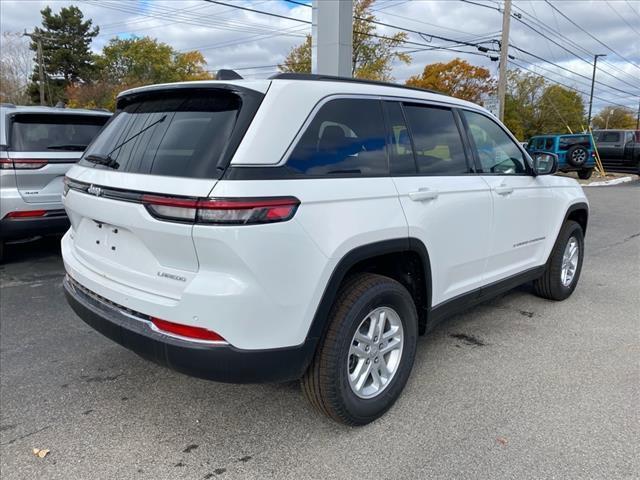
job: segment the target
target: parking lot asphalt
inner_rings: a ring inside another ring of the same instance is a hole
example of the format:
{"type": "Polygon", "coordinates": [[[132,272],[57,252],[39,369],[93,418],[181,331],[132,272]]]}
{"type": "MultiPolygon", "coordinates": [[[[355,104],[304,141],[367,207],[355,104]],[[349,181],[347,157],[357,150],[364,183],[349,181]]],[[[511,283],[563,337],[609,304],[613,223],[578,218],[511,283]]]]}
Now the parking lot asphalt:
{"type": "Polygon", "coordinates": [[[7,260],[1,268],[0,313],[0,473],[3,479],[152,479],[281,478],[304,479],[509,478],[613,479],[640,478],[640,184],[586,189],[592,207],[587,236],[587,253],[578,289],[568,301],[557,303],[538,299],[527,285],[457,316],[420,339],[413,373],[401,399],[383,418],[364,428],[345,428],[318,415],[305,403],[297,383],[274,385],[226,385],[190,378],[149,363],[99,335],[75,316],[64,300],[61,286],[63,268],[56,239],[6,247],[7,260]],[[33,455],[33,448],[51,450],[43,459],[33,455]]]}

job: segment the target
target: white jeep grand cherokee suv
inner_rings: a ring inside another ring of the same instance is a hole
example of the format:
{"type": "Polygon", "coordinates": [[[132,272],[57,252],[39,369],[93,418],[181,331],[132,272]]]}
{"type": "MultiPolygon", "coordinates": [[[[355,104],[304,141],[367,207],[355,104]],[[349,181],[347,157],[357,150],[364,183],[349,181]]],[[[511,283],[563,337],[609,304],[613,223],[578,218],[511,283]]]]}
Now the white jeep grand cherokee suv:
{"type": "Polygon", "coordinates": [[[417,338],[452,313],[531,280],[540,296],[558,301],[567,298],[577,285],[582,263],[589,204],[576,181],[552,175],[558,163],[552,154],[533,154],[533,160],[504,126],[479,106],[436,93],[392,85],[311,75],[281,74],[264,81],[227,80],[169,84],[138,88],[119,94],[115,115],[67,176],[64,201],[72,226],[62,240],[67,301],[84,321],[108,337],[148,359],[184,373],[225,382],[278,382],[301,378],[304,392],[314,407],[338,421],[354,425],[366,424],[384,414],[399,396],[409,376],[415,356],[417,338]]]}

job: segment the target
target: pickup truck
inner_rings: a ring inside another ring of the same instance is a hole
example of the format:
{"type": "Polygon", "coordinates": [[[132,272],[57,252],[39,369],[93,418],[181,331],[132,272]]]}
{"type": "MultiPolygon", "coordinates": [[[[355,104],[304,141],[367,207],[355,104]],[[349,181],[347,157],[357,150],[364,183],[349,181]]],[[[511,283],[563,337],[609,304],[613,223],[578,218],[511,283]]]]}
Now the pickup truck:
{"type": "Polygon", "coordinates": [[[595,130],[593,134],[600,157],[602,159],[605,169],[622,171],[627,172],[640,173],[640,130],[610,129],[604,130],[595,130]]]}

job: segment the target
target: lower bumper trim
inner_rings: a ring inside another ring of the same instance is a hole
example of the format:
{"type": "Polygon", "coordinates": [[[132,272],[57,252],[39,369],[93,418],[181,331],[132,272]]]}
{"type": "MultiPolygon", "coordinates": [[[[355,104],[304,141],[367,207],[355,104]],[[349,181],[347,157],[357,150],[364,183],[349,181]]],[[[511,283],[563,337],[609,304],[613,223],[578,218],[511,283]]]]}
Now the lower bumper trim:
{"type": "Polygon", "coordinates": [[[277,349],[259,350],[248,350],[238,349],[230,345],[206,345],[167,336],[152,330],[144,320],[139,320],[110,304],[100,301],[74,286],[74,282],[68,275],[63,282],[64,291],[68,302],[76,314],[86,323],[102,334],[146,359],[190,376],[228,383],[266,383],[291,381],[301,377],[309,363],[313,354],[315,342],[307,341],[300,346],[277,349]]]}

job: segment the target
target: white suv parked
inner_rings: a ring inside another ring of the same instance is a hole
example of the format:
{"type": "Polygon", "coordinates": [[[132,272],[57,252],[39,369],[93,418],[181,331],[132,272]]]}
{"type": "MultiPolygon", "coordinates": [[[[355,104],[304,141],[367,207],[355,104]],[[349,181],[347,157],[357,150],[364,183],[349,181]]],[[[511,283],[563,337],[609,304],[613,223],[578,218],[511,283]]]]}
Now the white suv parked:
{"type": "Polygon", "coordinates": [[[64,203],[72,225],[62,242],[67,300],[81,318],[103,334],[148,359],[194,376],[229,382],[276,382],[301,378],[304,392],[314,407],[341,423],[363,425],[381,416],[399,396],[409,376],[415,356],[417,338],[450,314],[531,280],[539,296],[560,301],[572,294],[580,275],[588,213],[587,199],[577,181],[552,175],[558,163],[551,154],[535,154],[533,160],[505,127],[478,105],[427,91],[377,83],[309,75],[281,74],[264,81],[227,80],[159,85],[128,90],[118,97],[117,112],[81,160],[67,175],[64,203]]]}
{"type": "Polygon", "coordinates": [[[1,104],[0,112],[0,261],[2,257],[4,243],[25,238],[49,234],[63,234],[70,226],[61,201],[64,175],[71,166],[79,160],[84,150],[111,116],[109,112],[89,110],[1,104]]]}

